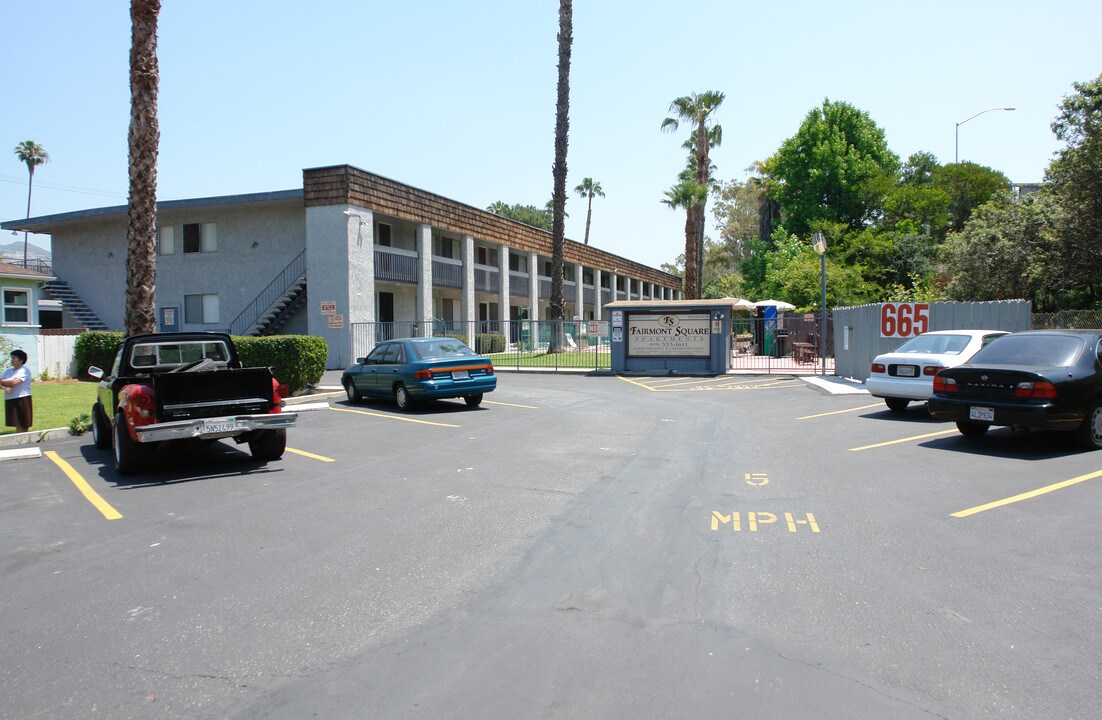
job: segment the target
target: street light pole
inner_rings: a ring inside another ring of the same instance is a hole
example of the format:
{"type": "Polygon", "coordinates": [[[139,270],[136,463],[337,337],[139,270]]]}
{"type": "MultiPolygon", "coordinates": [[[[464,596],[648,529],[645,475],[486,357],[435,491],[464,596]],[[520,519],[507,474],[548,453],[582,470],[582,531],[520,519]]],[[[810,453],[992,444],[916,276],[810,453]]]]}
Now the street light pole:
{"type": "Polygon", "coordinates": [[[983,114],[997,110],[1006,111],[1013,111],[1017,108],[1011,107],[994,107],[982,111],[962,121],[956,123],[955,134],[955,148],[954,163],[959,163],[959,127],[969,121],[983,114]]]}
{"type": "Polygon", "coordinates": [[[820,341],[821,373],[824,377],[826,373],[826,336],[825,329],[826,295],[825,255],[827,247],[826,241],[821,232],[817,231],[813,235],[813,247],[820,257],[821,263],[821,293],[820,316],[820,341]]]}

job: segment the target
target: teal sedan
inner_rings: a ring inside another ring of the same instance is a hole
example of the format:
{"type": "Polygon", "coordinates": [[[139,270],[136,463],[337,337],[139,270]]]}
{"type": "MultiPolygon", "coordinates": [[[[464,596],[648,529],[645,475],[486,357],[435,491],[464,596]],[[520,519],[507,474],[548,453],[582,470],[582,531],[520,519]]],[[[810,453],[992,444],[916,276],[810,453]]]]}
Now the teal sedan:
{"type": "Polygon", "coordinates": [[[491,361],[478,355],[460,340],[447,337],[392,339],[377,345],[368,356],[356,359],[356,364],[346,369],[342,375],[342,384],[350,402],[359,402],[365,397],[393,398],[399,409],[406,410],[422,400],[462,397],[469,407],[476,407],[482,402],[484,394],[495,390],[497,381],[491,361]]]}

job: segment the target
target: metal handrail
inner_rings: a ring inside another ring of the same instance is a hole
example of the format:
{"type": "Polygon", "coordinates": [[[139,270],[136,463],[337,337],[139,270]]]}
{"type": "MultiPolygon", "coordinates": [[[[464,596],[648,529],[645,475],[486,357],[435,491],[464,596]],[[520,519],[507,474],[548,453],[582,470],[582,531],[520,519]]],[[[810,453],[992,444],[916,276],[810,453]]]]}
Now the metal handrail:
{"type": "Polygon", "coordinates": [[[250,304],[246,306],[230,324],[230,332],[234,335],[241,335],[253,325],[260,318],[261,314],[271,307],[277,298],[284,294],[291,284],[306,271],[306,253],[304,249],[299,255],[295,257],[271,283],[258,294],[250,304]]]}

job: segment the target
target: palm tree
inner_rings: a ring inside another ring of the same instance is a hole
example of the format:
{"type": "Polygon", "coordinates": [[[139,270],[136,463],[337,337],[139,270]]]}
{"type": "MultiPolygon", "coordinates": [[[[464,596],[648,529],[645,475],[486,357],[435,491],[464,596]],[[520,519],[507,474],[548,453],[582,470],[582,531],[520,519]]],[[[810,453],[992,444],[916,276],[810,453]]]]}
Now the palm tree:
{"type": "Polygon", "coordinates": [[[125,330],[128,335],[153,332],[156,328],[155,296],[156,274],[155,258],[157,161],[159,145],[159,126],[157,112],[159,73],[157,54],[157,24],[161,0],[131,0],[132,42],[130,58],[131,114],[129,133],[129,189],[127,239],[128,243],[125,330]]]}
{"type": "Polygon", "coordinates": [[[558,71],[555,132],[555,158],[553,168],[552,219],[552,278],[550,306],[553,328],[549,345],[549,352],[557,352],[561,346],[561,322],[564,318],[565,304],[563,293],[564,239],[569,116],[569,77],[572,43],[572,0],[560,0],[559,7],[558,56],[558,71]]]}
{"type": "MultiPolygon", "coordinates": [[[[685,234],[686,238],[685,261],[684,292],[688,297],[690,288],[696,288],[702,285],[700,276],[702,264],[700,260],[701,250],[695,241],[699,234],[698,227],[699,217],[695,209],[703,206],[707,198],[709,188],[698,184],[691,179],[684,178],[665,193],[665,199],[661,200],[673,210],[682,209],[686,210],[685,234]]],[[[696,297],[686,299],[699,299],[699,292],[696,297]]]]}
{"type": "Polygon", "coordinates": [[[588,245],[591,221],[592,202],[593,196],[605,197],[600,182],[594,182],[592,178],[586,177],[581,184],[575,187],[575,192],[588,201],[587,210],[587,218],[585,231],[584,244],[588,245]]]}
{"type": "MultiPolygon", "coordinates": [[[[49,156],[46,150],[34,141],[28,140],[20,143],[15,147],[14,151],[20,161],[26,164],[29,171],[27,213],[26,218],[30,218],[33,177],[35,167],[49,161],[49,156]]],[[[27,268],[28,258],[28,232],[24,231],[24,246],[23,267],[27,268]]]]}
{"type": "MultiPolygon", "coordinates": [[[[702,291],[701,281],[703,253],[703,236],[706,198],[711,181],[712,168],[709,158],[710,148],[720,145],[722,138],[722,128],[717,124],[709,124],[713,114],[723,102],[725,95],[715,90],[677,98],[671,103],[670,110],[676,113],[676,117],[668,117],[661,124],[662,131],[677,131],[680,121],[693,123],[693,133],[683,145],[691,151],[690,166],[695,172],[695,184],[704,189],[704,201],[692,206],[686,206],[686,211],[695,213],[697,217],[694,223],[695,237],[686,236],[686,295],[688,299],[699,299],[702,291]],[[695,258],[695,266],[689,271],[690,257],[695,258]],[[694,249],[690,253],[690,244],[694,249]],[[694,282],[689,282],[690,276],[694,282]]],[[[686,223],[686,233],[690,224],[686,223]]]]}

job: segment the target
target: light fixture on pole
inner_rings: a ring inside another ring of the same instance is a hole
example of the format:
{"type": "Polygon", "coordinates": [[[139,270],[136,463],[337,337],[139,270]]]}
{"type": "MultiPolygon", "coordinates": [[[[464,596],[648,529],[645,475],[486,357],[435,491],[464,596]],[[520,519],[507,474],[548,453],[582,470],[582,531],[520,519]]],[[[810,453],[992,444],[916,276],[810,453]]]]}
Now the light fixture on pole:
{"type": "Polygon", "coordinates": [[[822,375],[826,375],[826,340],[825,325],[826,303],[826,288],[825,255],[827,248],[827,244],[825,238],[821,232],[817,231],[813,235],[813,247],[820,257],[821,263],[821,293],[820,316],[820,355],[821,359],[822,375]]]}
{"type": "Polygon", "coordinates": [[[1011,107],[994,107],[982,111],[962,121],[956,123],[955,134],[955,148],[954,163],[959,162],[959,127],[969,121],[986,113],[999,110],[1004,111],[1013,111],[1017,108],[1011,107]]]}

